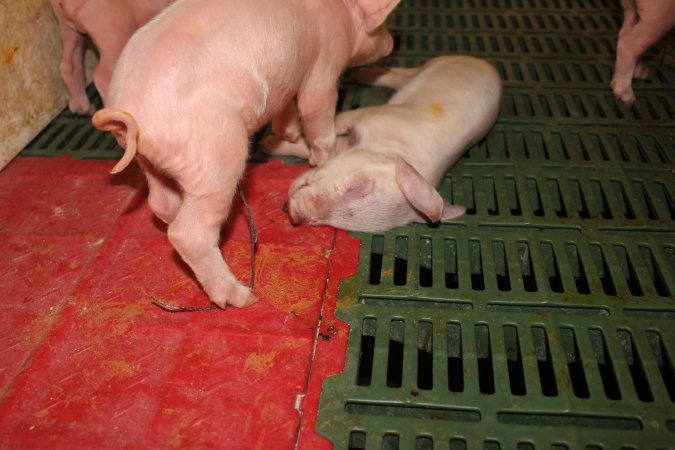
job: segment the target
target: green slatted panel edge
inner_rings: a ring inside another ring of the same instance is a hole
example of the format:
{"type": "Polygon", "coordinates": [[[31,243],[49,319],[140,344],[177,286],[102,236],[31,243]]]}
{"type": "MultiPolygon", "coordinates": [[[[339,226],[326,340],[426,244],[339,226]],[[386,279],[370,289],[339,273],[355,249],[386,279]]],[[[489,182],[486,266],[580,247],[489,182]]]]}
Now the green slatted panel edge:
{"type": "MultiPolygon", "coordinates": [[[[647,55],[653,78],[652,83],[634,83],[639,102],[631,109],[615,101],[609,90],[616,38],[622,15],[617,2],[606,0],[406,0],[389,21],[399,46],[387,63],[413,67],[440,53],[463,53],[486,58],[496,66],[504,81],[504,96],[498,123],[485,139],[470,149],[445,177],[439,189],[445,198],[468,207],[467,216],[435,228],[415,224],[380,234],[356,234],[362,242],[358,273],[341,284],[337,316],[351,325],[344,372],[325,381],[317,427],[339,449],[596,449],[675,448],[675,186],[672,173],[675,154],[675,66],[666,43],[647,55]]],[[[340,93],[340,110],[384,103],[392,92],[379,88],[365,88],[346,83],[340,93]]]]}

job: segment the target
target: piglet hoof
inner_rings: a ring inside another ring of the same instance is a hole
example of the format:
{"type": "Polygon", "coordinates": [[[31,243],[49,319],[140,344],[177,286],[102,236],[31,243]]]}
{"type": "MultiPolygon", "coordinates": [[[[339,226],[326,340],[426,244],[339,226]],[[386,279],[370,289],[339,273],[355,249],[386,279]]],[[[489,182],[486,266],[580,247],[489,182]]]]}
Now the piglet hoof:
{"type": "Polygon", "coordinates": [[[249,288],[239,284],[237,284],[229,288],[223,295],[215,296],[209,296],[218,307],[225,309],[229,306],[240,308],[243,308],[251,305],[257,302],[258,298],[253,294],[249,288]]]}
{"type": "Polygon", "coordinates": [[[612,90],[615,97],[620,100],[624,102],[628,107],[632,107],[636,100],[634,93],[630,85],[626,87],[618,86],[618,83],[614,83],[614,79],[611,84],[612,90]]]}
{"type": "Polygon", "coordinates": [[[326,162],[329,158],[326,152],[324,151],[314,149],[310,151],[309,160],[309,164],[312,166],[317,166],[322,164],[326,162]]]}
{"type": "Polygon", "coordinates": [[[86,115],[90,116],[94,114],[96,108],[91,104],[89,103],[88,99],[84,98],[85,99],[71,99],[69,102],[69,111],[74,114],[82,115],[86,115]]]}
{"type": "Polygon", "coordinates": [[[630,92],[624,93],[618,96],[619,99],[624,102],[625,105],[629,108],[633,106],[636,101],[636,98],[631,88],[630,92]]]}
{"type": "Polygon", "coordinates": [[[227,304],[235,307],[242,308],[247,307],[257,302],[258,298],[248,289],[247,292],[242,295],[234,297],[228,299],[227,304]]]}

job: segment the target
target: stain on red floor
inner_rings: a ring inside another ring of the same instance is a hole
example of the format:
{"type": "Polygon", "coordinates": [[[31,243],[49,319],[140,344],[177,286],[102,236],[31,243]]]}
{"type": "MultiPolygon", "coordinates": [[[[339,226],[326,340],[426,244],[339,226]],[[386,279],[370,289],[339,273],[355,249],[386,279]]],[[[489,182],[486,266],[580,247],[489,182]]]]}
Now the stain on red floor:
{"type": "MultiPolygon", "coordinates": [[[[274,162],[251,165],[242,184],[253,214],[259,238],[255,259],[256,294],[261,300],[250,308],[187,313],[168,313],[150,303],[150,295],[176,305],[206,305],[209,301],[169,243],[162,223],[154,219],[146,204],[144,176],[136,169],[114,176],[107,174],[115,162],[23,157],[15,160],[0,173],[0,274],[4,309],[0,321],[4,344],[0,354],[0,448],[210,448],[311,449],[330,448],[329,442],[314,433],[322,379],[342,369],[348,328],[333,318],[339,280],[355,272],[359,241],[328,227],[292,227],[281,209],[290,183],[306,166],[274,162]]],[[[251,277],[249,225],[239,199],[223,232],[223,255],[235,274],[246,284],[251,277]]]]}

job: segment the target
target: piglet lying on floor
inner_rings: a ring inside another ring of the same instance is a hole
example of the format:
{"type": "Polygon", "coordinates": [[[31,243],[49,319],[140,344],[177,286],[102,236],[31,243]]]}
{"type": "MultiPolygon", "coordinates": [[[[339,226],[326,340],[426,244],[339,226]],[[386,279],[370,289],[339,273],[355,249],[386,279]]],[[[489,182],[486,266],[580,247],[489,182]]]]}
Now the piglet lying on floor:
{"type": "MultiPolygon", "coordinates": [[[[495,69],[488,63],[476,58],[461,56],[443,56],[432,60],[418,69],[390,69],[384,72],[362,69],[359,78],[399,89],[386,105],[362,108],[340,114],[335,121],[338,138],[335,157],[320,166],[306,171],[295,180],[289,190],[288,211],[293,224],[328,225],[355,231],[380,231],[403,225],[412,221],[433,222],[455,218],[465,213],[465,207],[447,204],[434,188],[449,168],[469,146],[481,139],[492,127],[498,115],[501,96],[501,80],[495,69]]],[[[301,140],[298,144],[284,143],[272,152],[307,155],[301,140]]]]}

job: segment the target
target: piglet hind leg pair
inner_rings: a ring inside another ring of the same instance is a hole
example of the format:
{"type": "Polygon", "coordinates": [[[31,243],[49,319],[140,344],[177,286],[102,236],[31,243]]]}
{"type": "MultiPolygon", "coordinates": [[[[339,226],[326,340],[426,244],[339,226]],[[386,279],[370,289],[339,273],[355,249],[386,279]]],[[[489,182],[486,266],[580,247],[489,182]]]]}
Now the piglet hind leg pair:
{"type": "MultiPolygon", "coordinates": [[[[138,159],[146,169],[149,188],[149,205],[154,214],[168,224],[168,238],[176,250],[193,271],[197,279],[213,303],[222,308],[228,306],[245,307],[257,301],[250,289],[239,282],[223,259],[219,245],[221,227],[228,215],[233,195],[237,189],[238,179],[224,179],[222,173],[231,173],[234,165],[237,173],[243,173],[247,155],[241,152],[210,151],[211,159],[195,166],[187,175],[175,180],[176,186],[168,183],[166,178],[147,165],[142,157],[138,159]]],[[[94,125],[100,129],[112,132],[126,150],[125,155],[113,169],[113,173],[123,170],[136,155],[139,136],[138,126],[132,116],[116,109],[105,109],[96,113],[93,118],[94,125]]],[[[210,142],[229,142],[234,146],[246,146],[248,138],[244,127],[231,126],[221,130],[221,134],[210,142]]]]}

